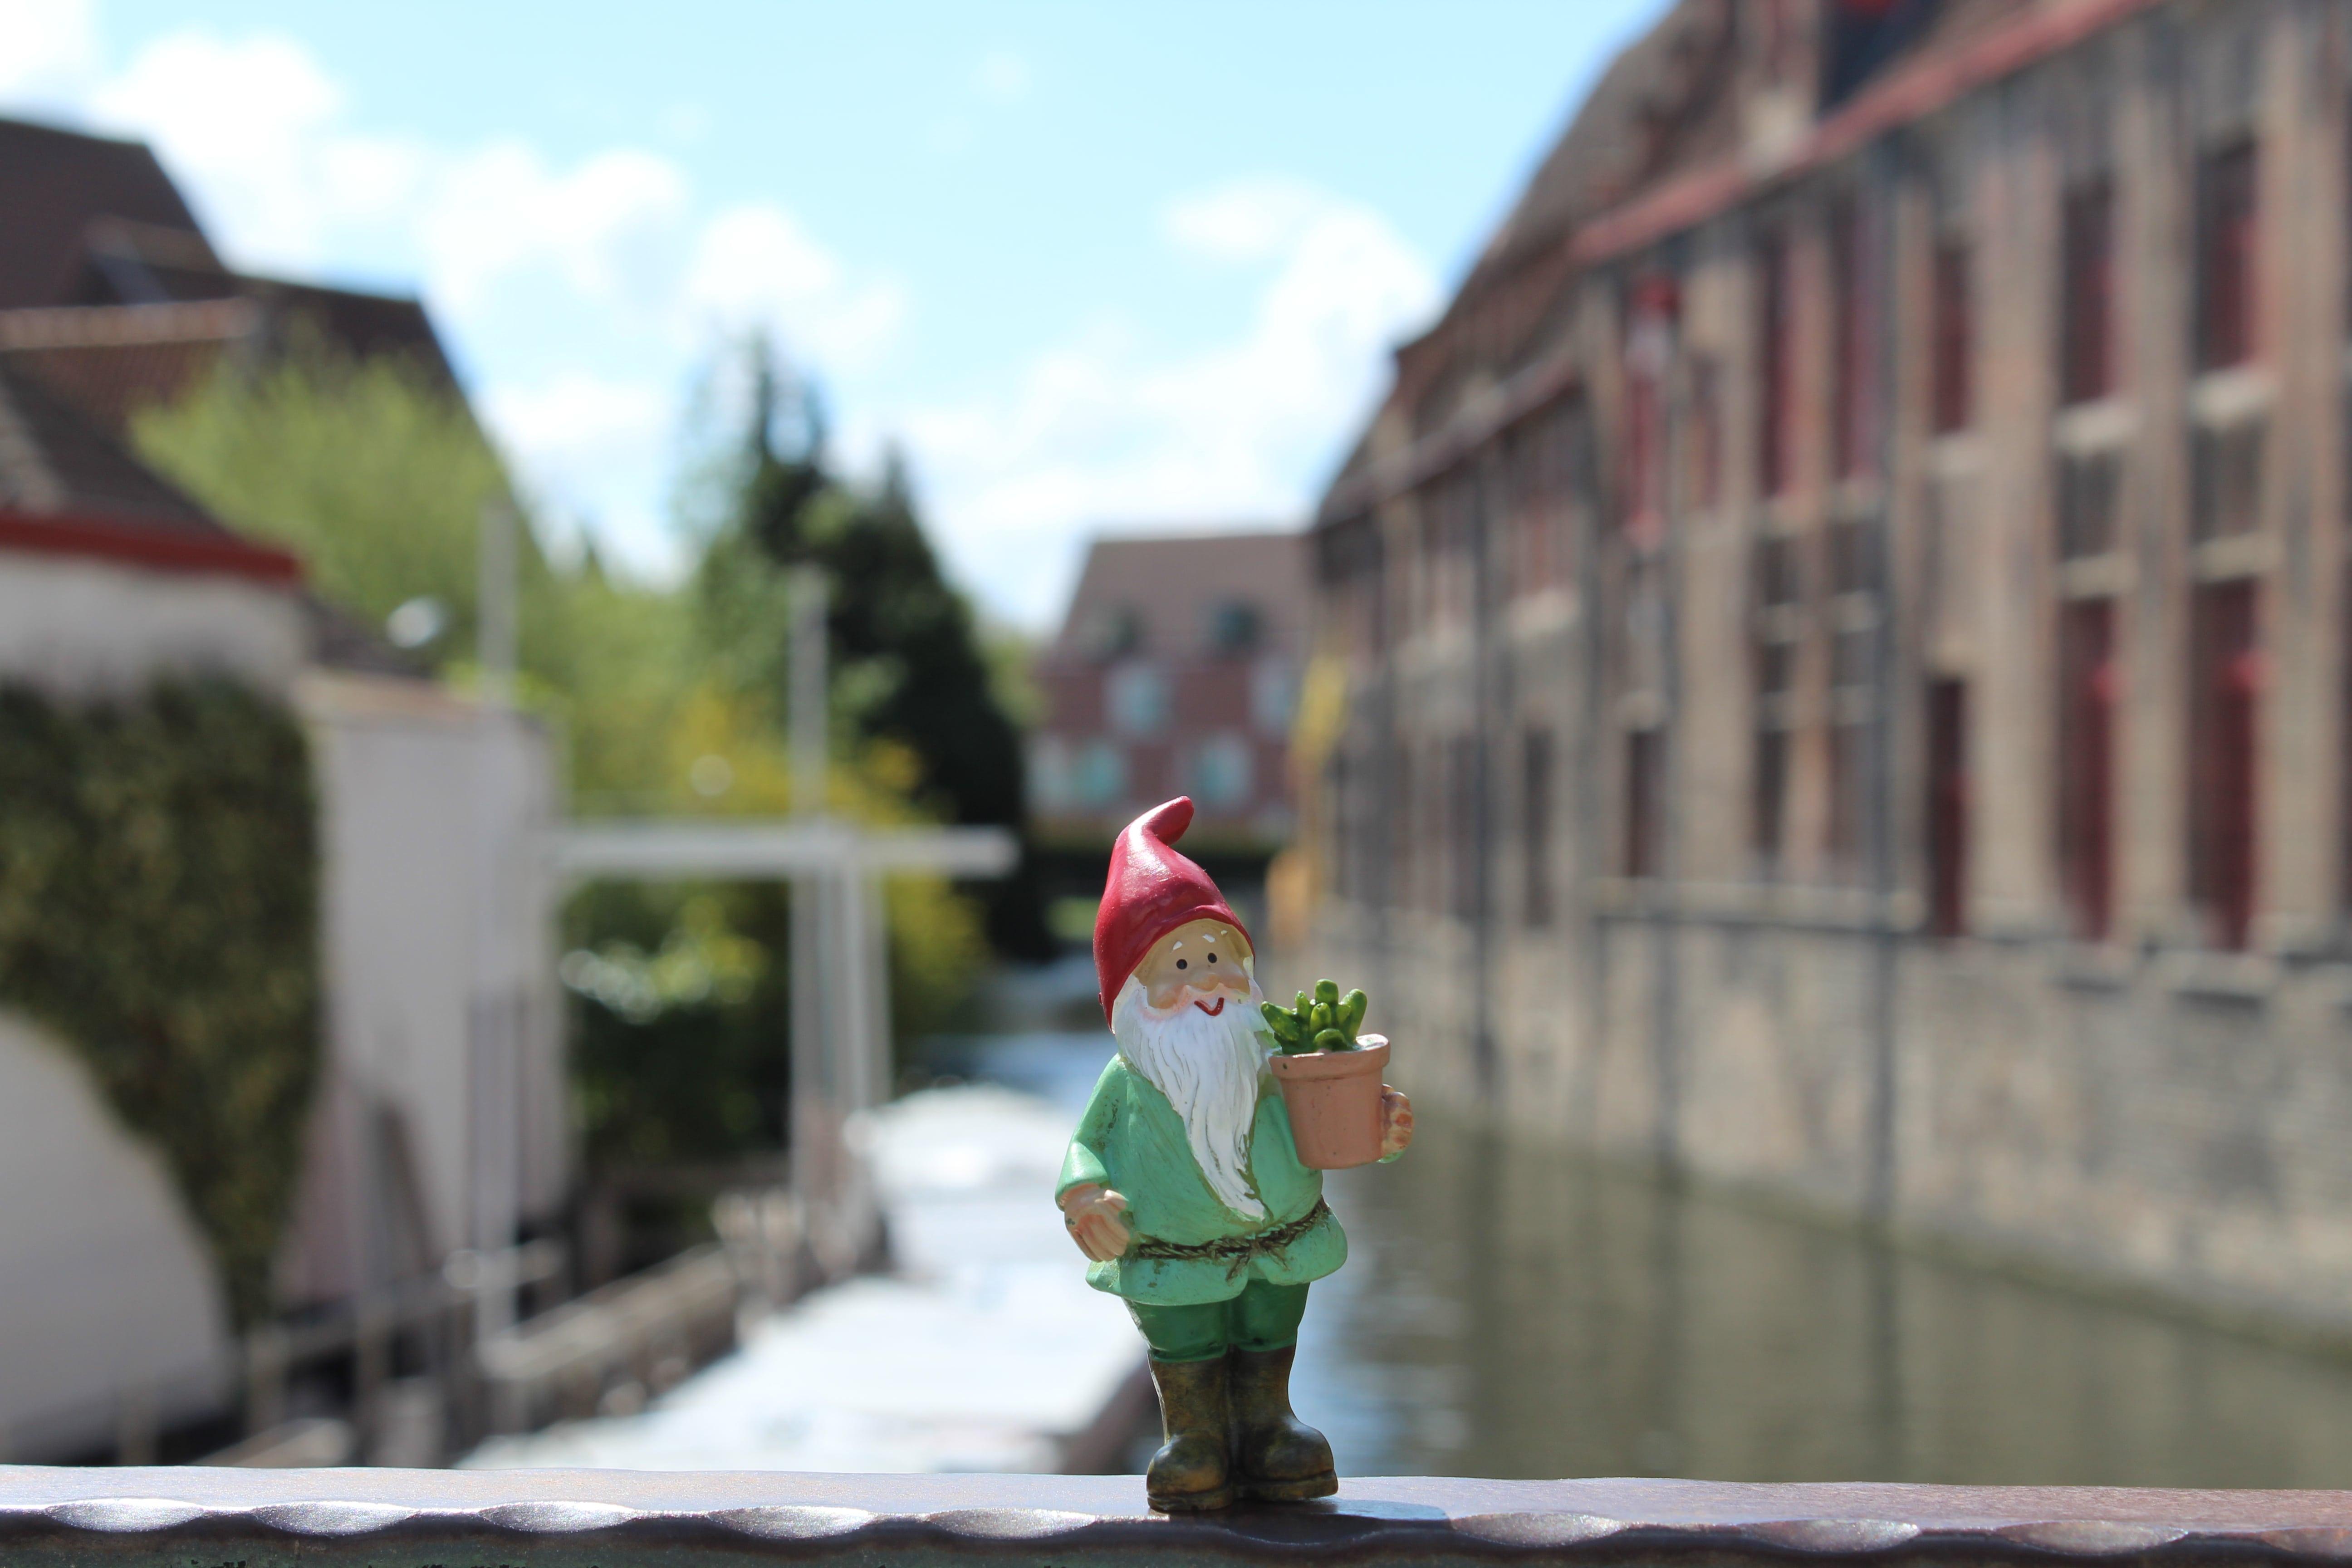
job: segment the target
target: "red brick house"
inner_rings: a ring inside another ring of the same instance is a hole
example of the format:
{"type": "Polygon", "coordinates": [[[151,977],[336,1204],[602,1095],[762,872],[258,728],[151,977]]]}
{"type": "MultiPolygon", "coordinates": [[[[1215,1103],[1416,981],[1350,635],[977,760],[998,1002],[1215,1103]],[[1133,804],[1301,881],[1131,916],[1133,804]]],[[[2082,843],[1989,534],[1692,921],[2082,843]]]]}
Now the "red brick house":
{"type": "Polygon", "coordinates": [[[1271,531],[1098,540],[1093,544],[1059,634],[1038,664],[1048,710],[1032,739],[1029,780],[1033,822],[1041,843],[1102,849],[1117,828],[1146,806],[1178,794],[1191,794],[1200,813],[1186,843],[1253,856],[1261,861],[1286,841],[1293,823],[1288,736],[1304,649],[1307,558],[1303,536],[1271,531]]]}

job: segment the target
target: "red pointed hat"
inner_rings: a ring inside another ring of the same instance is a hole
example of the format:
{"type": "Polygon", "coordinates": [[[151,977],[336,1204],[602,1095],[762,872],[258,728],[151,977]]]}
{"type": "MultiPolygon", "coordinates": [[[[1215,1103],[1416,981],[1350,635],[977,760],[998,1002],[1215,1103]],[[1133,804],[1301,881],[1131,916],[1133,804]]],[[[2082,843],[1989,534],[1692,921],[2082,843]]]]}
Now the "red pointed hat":
{"type": "Polygon", "coordinates": [[[1193,920],[1212,919],[1234,925],[1247,942],[1250,937],[1205,871],[1172,847],[1193,819],[1194,808],[1190,797],[1179,796],[1142,815],[1122,830],[1114,844],[1094,935],[1100,999],[1108,1019],[1116,996],[1157,940],[1193,920]]]}

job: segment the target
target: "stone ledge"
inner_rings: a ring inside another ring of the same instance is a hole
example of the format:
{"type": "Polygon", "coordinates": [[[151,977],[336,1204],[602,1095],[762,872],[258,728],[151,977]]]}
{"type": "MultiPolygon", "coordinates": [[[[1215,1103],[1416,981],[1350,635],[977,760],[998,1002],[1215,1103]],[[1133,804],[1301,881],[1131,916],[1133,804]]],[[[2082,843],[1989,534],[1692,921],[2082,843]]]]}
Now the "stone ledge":
{"type": "Polygon", "coordinates": [[[2254,1560],[2336,1562],[2352,1556],[2352,1492],[1735,1484],[1672,1480],[1517,1481],[1407,1478],[1349,1479],[1330,1501],[1167,1521],[1148,1513],[1138,1477],[516,1471],[97,1469],[0,1468],[0,1548],[12,1564],[171,1563],[175,1568],[343,1563],[406,1568],[740,1563],[749,1559],[916,1566],[966,1560],[1083,1563],[1580,1561],[1617,1564],[1681,1559],[1719,1565],[1818,1558],[2026,1564],[2061,1558],[2180,1563],[2254,1560]]]}

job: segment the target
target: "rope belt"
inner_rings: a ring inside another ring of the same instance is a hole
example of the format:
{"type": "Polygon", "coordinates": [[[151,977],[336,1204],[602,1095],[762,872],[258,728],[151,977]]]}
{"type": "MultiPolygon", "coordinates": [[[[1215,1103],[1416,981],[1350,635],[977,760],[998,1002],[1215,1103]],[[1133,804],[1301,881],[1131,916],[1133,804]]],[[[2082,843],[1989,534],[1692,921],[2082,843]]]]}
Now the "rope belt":
{"type": "Polygon", "coordinates": [[[1228,1279],[1238,1278],[1253,1260],[1271,1255],[1279,1262],[1288,1245],[1301,1237],[1331,1212],[1321,1197],[1299,1218],[1276,1228],[1245,1236],[1223,1237],[1202,1243],[1181,1244],[1140,1237],[1133,1248],[1133,1256],[1140,1259],[1168,1259],[1190,1261],[1229,1262],[1228,1279]]]}

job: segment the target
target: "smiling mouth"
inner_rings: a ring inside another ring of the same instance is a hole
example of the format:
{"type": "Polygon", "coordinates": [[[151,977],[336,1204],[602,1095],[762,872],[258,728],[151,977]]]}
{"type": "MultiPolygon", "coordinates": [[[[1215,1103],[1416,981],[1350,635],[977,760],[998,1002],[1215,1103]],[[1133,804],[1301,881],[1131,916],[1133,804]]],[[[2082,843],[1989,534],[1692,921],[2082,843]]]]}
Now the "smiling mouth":
{"type": "Polygon", "coordinates": [[[1225,1005],[1226,998],[1221,995],[1217,999],[1213,1006],[1204,1002],[1196,1001],[1193,1005],[1206,1015],[1213,1016],[1220,1016],[1225,1005]]]}

